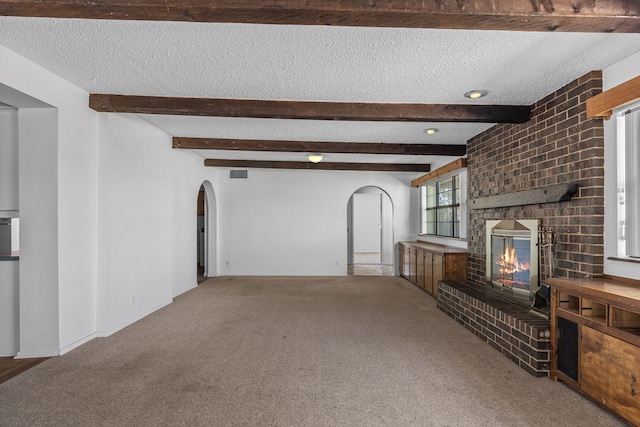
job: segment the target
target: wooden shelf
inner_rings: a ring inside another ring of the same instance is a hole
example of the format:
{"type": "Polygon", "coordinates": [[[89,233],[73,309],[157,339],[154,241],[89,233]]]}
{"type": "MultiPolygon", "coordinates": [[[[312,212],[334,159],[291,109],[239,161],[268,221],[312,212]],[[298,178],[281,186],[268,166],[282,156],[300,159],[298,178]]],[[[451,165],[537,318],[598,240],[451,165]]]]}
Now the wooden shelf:
{"type": "Polygon", "coordinates": [[[606,304],[601,303],[590,300],[591,299],[581,298],[580,301],[580,315],[603,324],[607,324],[607,314],[608,308],[606,304]]]}
{"type": "Polygon", "coordinates": [[[612,306],[611,309],[611,326],[633,335],[640,336],[640,313],[635,312],[627,310],[612,306]]]}
{"type": "Polygon", "coordinates": [[[574,295],[566,294],[561,292],[559,298],[558,304],[559,308],[578,314],[580,310],[579,303],[580,299],[574,295]]]}

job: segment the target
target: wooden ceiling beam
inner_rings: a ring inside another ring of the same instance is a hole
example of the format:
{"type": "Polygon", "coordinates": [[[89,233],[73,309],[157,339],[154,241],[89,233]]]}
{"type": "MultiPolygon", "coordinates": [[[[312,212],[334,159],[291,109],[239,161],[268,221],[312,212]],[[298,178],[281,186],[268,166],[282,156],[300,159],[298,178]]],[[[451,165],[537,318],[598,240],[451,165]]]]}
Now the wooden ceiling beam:
{"type": "Polygon", "coordinates": [[[460,158],[439,168],[424,175],[414,180],[412,180],[411,185],[414,187],[418,187],[422,184],[429,181],[439,178],[447,174],[467,167],[467,158],[460,158]]]}
{"type": "Polygon", "coordinates": [[[563,0],[513,0],[509,1],[435,0],[414,1],[396,0],[377,2],[357,0],[290,0],[286,1],[258,0],[233,1],[229,0],[106,0],[97,1],[77,0],[0,0],[0,15],[11,16],[125,20],[178,21],[203,22],[308,25],[461,29],[574,32],[609,32],[632,33],[640,32],[640,2],[625,0],[591,0],[587,1],[563,0]]]}
{"type": "Polygon", "coordinates": [[[620,108],[637,100],[640,99],[640,75],[606,91],[592,97],[586,100],[586,110],[587,118],[600,117],[605,119],[609,119],[616,108],[620,108]]]}
{"type": "Polygon", "coordinates": [[[431,169],[429,164],[399,164],[377,163],[349,163],[327,162],[314,163],[308,162],[278,161],[231,160],[217,159],[205,159],[204,164],[209,167],[234,168],[258,168],[281,169],[331,170],[348,171],[373,171],[396,172],[427,172],[431,169]]]}
{"type": "Polygon", "coordinates": [[[243,151],[272,152],[307,152],[361,154],[408,155],[462,156],[466,154],[466,145],[438,144],[379,143],[355,142],[329,142],[307,141],[257,140],[206,138],[173,137],[173,148],[182,149],[196,149],[243,151]]]}
{"type": "Polygon", "coordinates": [[[161,97],[105,94],[91,94],[89,98],[89,106],[97,112],[202,116],[260,118],[322,120],[363,121],[438,122],[519,123],[529,121],[531,106],[446,104],[376,103],[325,102],[289,101],[169,97],[161,97]]]}

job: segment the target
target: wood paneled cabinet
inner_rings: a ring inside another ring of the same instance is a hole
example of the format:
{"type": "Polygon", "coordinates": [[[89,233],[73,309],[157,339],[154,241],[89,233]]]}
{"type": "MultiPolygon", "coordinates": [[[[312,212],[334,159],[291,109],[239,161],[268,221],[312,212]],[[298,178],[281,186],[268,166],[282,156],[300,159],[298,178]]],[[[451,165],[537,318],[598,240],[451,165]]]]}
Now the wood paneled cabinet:
{"type": "Polygon", "coordinates": [[[416,242],[402,242],[400,246],[400,275],[437,298],[438,284],[439,280],[466,280],[468,251],[462,249],[441,245],[416,242]]]}
{"type": "Polygon", "coordinates": [[[640,283],[608,277],[595,280],[549,278],[548,282],[551,287],[551,379],[561,380],[608,408],[634,425],[640,425],[640,283]]]}

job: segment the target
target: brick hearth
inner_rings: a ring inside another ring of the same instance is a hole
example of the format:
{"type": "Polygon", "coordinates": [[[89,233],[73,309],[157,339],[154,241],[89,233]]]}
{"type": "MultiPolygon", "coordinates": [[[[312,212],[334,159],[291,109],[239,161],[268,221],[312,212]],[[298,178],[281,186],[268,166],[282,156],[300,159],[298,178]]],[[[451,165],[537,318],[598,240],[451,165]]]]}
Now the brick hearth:
{"type": "Polygon", "coordinates": [[[549,377],[550,355],[550,340],[549,336],[550,322],[542,317],[532,314],[528,308],[508,300],[508,298],[488,288],[467,282],[453,281],[440,281],[438,289],[438,307],[480,338],[509,358],[521,367],[537,377],[549,377]]]}

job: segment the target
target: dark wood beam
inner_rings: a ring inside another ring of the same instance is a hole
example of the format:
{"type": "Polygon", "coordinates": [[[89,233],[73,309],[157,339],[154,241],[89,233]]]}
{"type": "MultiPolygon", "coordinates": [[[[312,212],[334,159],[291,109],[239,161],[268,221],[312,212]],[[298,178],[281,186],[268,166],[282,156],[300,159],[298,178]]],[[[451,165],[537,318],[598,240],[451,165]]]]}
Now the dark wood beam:
{"type": "Polygon", "coordinates": [[[205,159],[205,166],[229,168],[259,168],[282,169],[332,170],[349,171],[374,171],[397,172],[427,172],[431,169],[429,164],[396,164],[374,163],[349,163],[327,162],[314,163],[308,162],[276,161],[231,160],[215,159],[205,159]]]}
{"type": "Polygon", "coordinates": [[[202,138],[173,137],[173,148],[182,149],[198,149],[244,151],[291,152],[310,152],[333,153],[364,154],[405,155],[428,155],[451,156],[462,156],[466,154],[466,145],[384,143],[348,142],[287,141],[277,140],[252,140],[236,139],[202,138]]]}
{"type": "Polygon", "coordinates": [[[527,106],[447,104],[354,103],[342,102],[318,102],[200,98],[164,97],[100,94],[90,94],[89,105],[95,111],[125,113],[229,117],[323,120],[364,121],[440,122],[520,123],[529,121],[531,108],[527,106]]]}
{"type": "Polygon", "coordinates": [[[208,22],[344,26],[464,29],[574,32],[610,32],[633,33],[640,32],[640,2],[628,0],[512,0],[508,1],[436,0],[413,1],[395,0],[380,2],[356,0],[290,0],[286,1],[258,0],[233,1],[229,0],[103,0],[99,1],[77,0],[0,0],[0,15],[11,16],[135,20],[208,22]]]}
{"type": "Polygon", "coordinates": [[[467,200],[467,207],[472,210],[481,209],[488,209],[529,205],[536,204],[556,203],[571,200],[573,196],[577,194],[580,184],[572,183],[570,184],[562,184],[516,192],[497,195],[467,200]]]}

